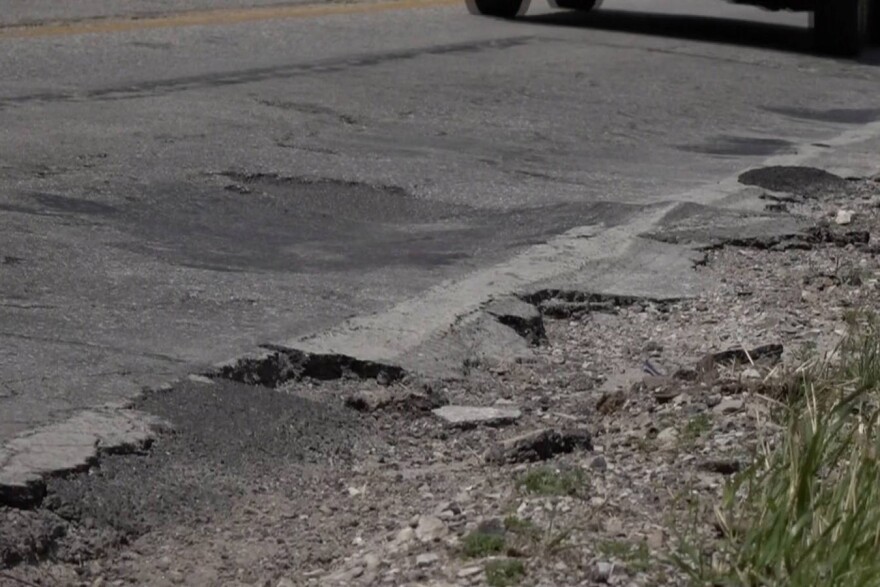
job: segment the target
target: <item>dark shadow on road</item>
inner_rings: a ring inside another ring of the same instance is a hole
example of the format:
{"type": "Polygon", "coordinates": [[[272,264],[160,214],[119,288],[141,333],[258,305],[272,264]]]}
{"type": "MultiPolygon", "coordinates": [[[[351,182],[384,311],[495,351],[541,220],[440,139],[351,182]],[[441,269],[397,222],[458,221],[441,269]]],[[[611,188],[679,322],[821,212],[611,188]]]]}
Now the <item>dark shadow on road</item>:
{"type": "MultiPolygon", "coordinates": [[[[681,15],[671,15],[617,10],[599,9],[589,13],[568,11],[562,11],[539,15],[522,17],[520,21],[525,22],[659,36],[769,49],[780,51],[810,54],[815,53],[811,29],[803,27],[716,17],[681,15]]],[[[870,48],[857,62],[870,65],[880,65],[880,48],[870,48]]]]}

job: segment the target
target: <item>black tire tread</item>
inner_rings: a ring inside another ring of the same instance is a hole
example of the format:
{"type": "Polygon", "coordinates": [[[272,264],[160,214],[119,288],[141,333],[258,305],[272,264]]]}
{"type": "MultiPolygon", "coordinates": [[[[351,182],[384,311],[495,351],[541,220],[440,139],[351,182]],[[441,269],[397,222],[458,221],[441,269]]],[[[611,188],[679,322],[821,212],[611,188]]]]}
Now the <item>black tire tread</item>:
{"type": "Polygon", "coordinates": [[[487,16],[510,19],[515,18],[519,13],[523,0],[470,0],[473,4],[479,14],[487,16]]]}
{"type": "Polygon", "coordinates": [[[867,20],[860,16],[860,11],[865,8],[859,6],[871,0],[817,0],[817,5],[813,15],[813,27],[817,48],[822,52],[828,54],[847,57],[853,57],[859,55],[867,43],[868,31],[867,20]]]}

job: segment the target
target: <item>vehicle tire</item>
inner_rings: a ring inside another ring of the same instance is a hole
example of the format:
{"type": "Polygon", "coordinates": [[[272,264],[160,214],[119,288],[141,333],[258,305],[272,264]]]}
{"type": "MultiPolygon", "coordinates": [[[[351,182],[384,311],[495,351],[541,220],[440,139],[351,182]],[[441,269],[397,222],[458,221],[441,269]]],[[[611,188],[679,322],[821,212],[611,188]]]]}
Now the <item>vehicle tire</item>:
{"type": "Polygon", "coordinates": [[[812,26],[816,45],[821,52],[833,55],[851,57],[859,55],[868,42],[869,22],[869,11],[871,0],[817,0],[817,5],[812,16],[812,26]]]}
{"type": "Polygon", "coordinates": [[[880,45],[880,0],[872,0],[868,12],[868,43],[875,45],[880,45]]]}
{"type": "Polygon", "coordinates": [[[470,14],[512,19],[518,16],[522,16],[527,10],[529,6],[529,0],[465,0],[470,14]]]}
{"type": "Polygon", "coordinates": [[[601,0],[548,0],[551,7],[559,9],[573,10],[581,12],[588,12],[596,8],[601,4],[601,0]]]}

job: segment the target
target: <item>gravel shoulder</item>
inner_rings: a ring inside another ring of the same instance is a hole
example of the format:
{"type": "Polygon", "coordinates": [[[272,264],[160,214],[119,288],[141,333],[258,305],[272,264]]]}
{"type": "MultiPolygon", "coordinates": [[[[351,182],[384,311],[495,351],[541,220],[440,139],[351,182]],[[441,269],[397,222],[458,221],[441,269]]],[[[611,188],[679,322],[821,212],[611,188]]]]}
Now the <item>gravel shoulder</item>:
{"type": "Polygon", "coordinates": [[[147,394],[135,407],[165,419],[173,425],[140,454],[110,455],[88,471],[50,480],[43,507],[31,510],[0,509],[0,583],[52,585],[433,585],[680,585],[686,581],[665,558],[674,553],[681,532],[714,537],[712,509],[731,476],[752,462],[758,444],[780,432],[769,414],[783,387],[777,375],[809,354],[830,350],[845,333],[848,316],[878,302],[878,263],[874,238],[880,228],[880,183],[870,180],[832,183],[821,190],[765,191],[761,198],[771,213],[809,217],[816,225],[806,238],[714,244],[695,268],[711,284],[698,298],[680,301],[543,299],[541,327],[533,331],[534,360],[487,364],[474,359],[465,381],[302,379],[272,389],[195,377],[178,388],[147,394]]]}

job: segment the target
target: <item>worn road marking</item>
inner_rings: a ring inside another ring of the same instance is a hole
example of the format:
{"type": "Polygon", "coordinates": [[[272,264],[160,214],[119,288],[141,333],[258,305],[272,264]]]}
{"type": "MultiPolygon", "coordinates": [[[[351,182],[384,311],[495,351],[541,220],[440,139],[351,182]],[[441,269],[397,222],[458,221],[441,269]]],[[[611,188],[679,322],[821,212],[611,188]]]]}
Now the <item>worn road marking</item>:
{"type": "Polygon", "coordinates": [[[127,32],[140,30],[212,25],[226,25],[262,21],[316,17],[331,15],[383,12],[397,10],[458,5],[463,0],[393,0],[355,4],[319,4],[288,6],[256,7],[243,9],[222,9],[187,12],[163,16],[141,18],[133,17],[118,17],[74,22],[13,26],[0,28],[0,39],[34,38],[127,32]]]}

